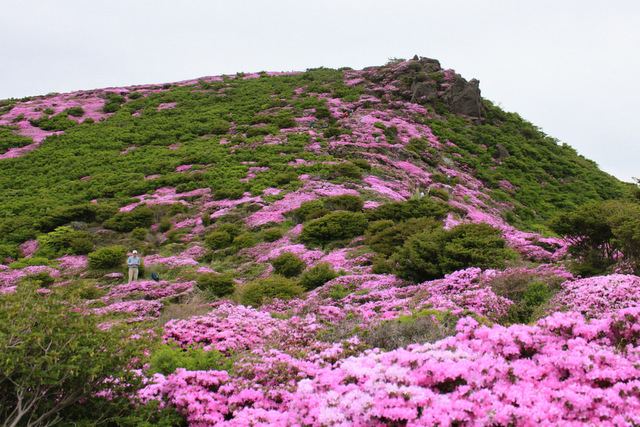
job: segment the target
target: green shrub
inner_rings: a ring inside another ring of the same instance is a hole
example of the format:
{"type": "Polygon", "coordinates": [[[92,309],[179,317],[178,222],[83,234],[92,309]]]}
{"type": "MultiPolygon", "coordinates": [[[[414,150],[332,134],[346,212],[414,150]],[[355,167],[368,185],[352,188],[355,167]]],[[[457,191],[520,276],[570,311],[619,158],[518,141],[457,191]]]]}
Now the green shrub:
{"type": "Polygon", "coordinates": [[[300,284],[306,291],[310,291],[324,285],[326,283],[334,278],[338,277],[338,273],[335,271],[330,263],[321,263],[304,272],[300,278],[300,284]]]}
{"type": "Polygon", "coordinates": [[[314,245],[323,245],[331,241],[352,238],[363,234],[367,228],[367,221],[364,214],[345,211],[339,211],[330,213],[318,219],[313,220],[304,226],[300,236],[301,241],[314,245]]]}
{"type": "Polygon", "coordinates": [[[85,113],[84,109],[81,107],[71,107],[66,110],[67,115],[69,116],[78,117],[82,117],[85,113]]]}
{"type": "Polygon", "coordinates": [[[429,196],[432,197],[437,197],[445,201],[448,201],[450,196],[448,191],[444,189],[438,188],[431,188],[429,191],[429,196]]]}
{"type": "Polygon", "coordinates": [[[120,212],[111,218],[104,222],[104,227],[113,230],[121,232],[130,232],[136,228],[149,228],[154,222],[154,212],[151,208],[145,207],[138,207],[129,212],[120,212]]]}
{"type": "Polygon", "coordinates": [[[449,273],[470,267],[493,268],[499,268],[504,267],[505,261],[515,259],[518,255],[511,249],[505,248],[505,242],[501,237],[501,231],[484,223],[479,224],[461,224],[447,231],[440,228],[432,229],[419,234],[415,234],[408,238],[404,245],[394,254],[393,259],[397,264],[397,274],[401,277],[420,282],[440,278],[449,273]]]}
{"type": "Polygon", "coordinates": [[[371,170],[372,168],[371,164],[366,160],[364,159],[355,159],[351,160],[351,162],[358,167],[364,170],[371,170]]]}
{"type": "Polygon", "coordinates": [[[275,298],[285,300],[294,298],[303,294],[304,290],[299,284],[292,280],[278,275],[274,275],[261,279],[257,279],[247,283],[242,292],[241,297],[241,301],[242,305],[259,307],[265,300],[275,298]]]}
{"type": "Polygon", "coordinates": [[[241,226],[237,223],[226,222],[218,225],[216,229],[216,231],[228,233],[232,238],[236,237],[240,234],[242,230],[241,226]]]}
{"type": "Polygon", "coordinates": [[[183,368],[190,371],[209,370],[219,370],[230,371],[233,367],[232,361],[228,356],[214,349],[205,351],[201,348],[192,347],[182,348],[175,344],[164,344],[152,353],[150,363],[150,373],[159,373],[166,376],[175,372],[176,369],[183,368]]]}
{"type": "Polygon", "coordinates": [[[205,236],[205,242],[210,249],[215,250],[227,248],[232,243],[232,238],[230,234],[224,231],[214,231],[210,233],[205,236]]]}
{"type": "Polygon", "coordinates": [[[17,258],[18,254],[18,246],[14,245],[12,245],[0,244],[0,263],[3,263],[4,260],[9,258],[13,259],[17,258]]]}
{"type": "Polygon", "coordinates": [[[62,226],[47,234],[38,237],[39,248],[37,252],[37,256],[44,256],[51,259],[67,254],[88,254],[93,248],[93,244],[91,241],[91,233],[84,231],[78,231],[68,226],[62,226]]]}
{"type": "Polygon", "coordinates": [[[288,218],[292,218],[297,224],[307,221],[309,216],[312,212],[317,210],[323,208],[323,203],[319,200],[310,200],[312,201],[303,202],[299,208],[284,212],[284,216],[288,218]]]}
{"type": "Polygon", "coordinates": [[[157,230],[162,233],[165,233],[171,229],[173,225],[170,219],[166,217],[160,220],[157,230]]]}
{"type": "Polygon", "coordinates": [[[237,188],[221,188],[216,190],[213,194],[213,199],[216,200],[225,200],[223,199],[237,200],[242,198],[244,193],[243,189],[237,188]]]}
{"type": "Polygon", "coordinates": [[[364,200],[360,196],[349,194],[345,194],[343,195],[330,197],[324,200],[324,207],[330,210],[343,210],[355,212],[359,212],[362,211],[364,204],[364,200]]]}
{"type": "Polygon", "coordinates": [[[48,259],[42,257],[35,256],[27,258],[22,258],[9,264],[10,269],[21,269],[30,266],[42,266],[40,265],[48,266],[52,266],[52,262],[48,259]]]}
{"type": "Polygon", "coordinates": [[[30,281],[36,285],[43,288],[47,288],[54,284],[55,280],[47,271],[43,271],[41,272],[25,276],[27,277],[25,278],[30,281]]]}
{"type": "Polygon", "coordinates": [[[397,222],[405,221],[412,218],[429,217],[440,219],[444,218],[451,209],[449,205],[441,201],[431,199],[427,197],[422,197],[417,199],[413,199],[403,202],[392,202],[381,205],[372,210],[368,210],[366,214],[368,220],[373,221],[385,219],[391,220],[397,222]]]}
{"type": "Polygon", "coordinates": [[[235,284],[231,277],[223,274],[213,273],[205,273],[197,277],[197,285],[201,290],[210,292],[217,297],[223,297],[233,293],[235,284]]]}
{"type": "Polygon", "coordinates": [[[113,245],[115,246],[104,247],[88,254],[88,267],[95,269],[110,269],[122,267],[126,261],[128,250],[124,246],[118,245],[113,245]]]}
{"type": "Polygon", "coordinates": [[[275,228],[270,228],[263,231],[262,237],[265,242],[274,242],[282,238],[283,236],[283,231],[279,228],[277,228],[273,227],[275,228]]]}
{"type": "Polygon", "coordinates": [[[299,275],[306,267],[306,263],[296,255],[290,252],[284,252],[276,258],[271,260],[270,261],[274,268],[276,274],[289,278],[295,277],[299,275]]]}
{"type": "Polygon", "coordinates": [[[290,172],[283,173],[279,173],[274,176],[273,180],[277,187],[281,187],[290,183],[294,182],[299,181],[298,174],[294,171],[288,171],[290,172]]]}
{"type": "Polygon", "coordinates": [[[131,237],[134,239],[139,240],[144,240],[149,230],[145,228],[138,227],[134,229],[133,229],[131,233],[131,237]]]}
{"type": "Polygon", "coordinates": [[[207,227],[211,224],[211,214],[207,213],[209,212],[204,212],[201,215],[202,226],[207,227]]]}
{"type": "Polygon", "coordinates": [[[421,218],[413,218],[407,221],[396,224],[389,220],[379,220],[374,222],[376,231],[375,233],[371,231],[372,227],[370,226],[369,231],[371,234],[367,240],[368,245],[376,252],[384,255],[388,257],[395,253],[405,242],[411,236],[426,231],[440,228],[442,225],[440,221],[426,217],[421,218]]]}
{"type": "Polygon", "coordinates": [[[250,248],[254,246],[255,246],[255,239],[251,233],[242,233],[234,238],[232,242],[232,243],[234,247],[239,249],[244,248],[250,248]]]}
{"type": "Polygon", "coordinates": [[[354,164],[350,162],[343,162],[338,164],[332,165],[330,167],[330,177],[333,179],[338,177],[342,177],[354,179],[362,179],[362,171],[359,167],[354,164]]]}
{"type": "Polygon", "coordinates": [[[95,425],[92,420],[115,419],[117,410],[128,406],[132,395],[141,385],[133,371],[141,368],[146,361],[143,349],[150,347],[150,340],[142,336],[131,340],[132,331],[122,326],[103,331],[97,325],[99,319],[95,316],[88,316],[81,310],[69,309],[74,305],[54,292],[48,295],[39,294],[34,286],[19,287],[18,292],[0,295],[0,337],[6,337],[0,340],[0,392],[0,418],[7,425],[77,425],[78,417],[85,417],[84,425],[95,425]],[[108,394],[109,401],[100,398],[101,394],[108,394]]]}

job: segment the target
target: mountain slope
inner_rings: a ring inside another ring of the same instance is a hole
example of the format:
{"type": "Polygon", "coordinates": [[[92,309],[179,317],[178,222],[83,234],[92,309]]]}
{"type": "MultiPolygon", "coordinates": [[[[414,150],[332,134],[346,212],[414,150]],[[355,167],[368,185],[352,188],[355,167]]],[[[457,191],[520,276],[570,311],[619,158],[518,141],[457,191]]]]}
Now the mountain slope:
{"type": "MultiPolygon", "coordinates": [[[[613,419],[638,404],[636,367],[619,378],[610,372],[635,360],[634,353],[617,354],[621,345],[636,340],[630,325],[635,317],[637,277],[620,275],[578,280],[566,269],[567,242],[546,230],[546,219],[586,203],[624,197],[630,189],[564,144],[559,144],[516,114],[505,112],[481,97],[477,81],[465,79],[431,59],[417,58],[362,70],[320,68],[300,73],[262,73],[212,77],[158,86],[142,86],[58,94],[1,102],[0,237],[0,293],[8,295],[58,295],[91,317],[105,330],[131,327],[133,336],[157,336],[154,345],[141,344],[140,357],[132,366],[154,381],[136,390],[142,401],[159,399],[194,425],[240,425],[249,419],[266,423],[328,425],[343,423],[490,423],[506,425],[528,419],[551,422],[613,419]],[[124,285],[124,259],[133,248],[143,255],[141,280],[124,285]],[[605,353],[607,360],[585,377],[578,366],[560,363],[578,354],[588,359],[605,353]],[[616,394],[618,408],[603,416],[602,393],[616,394]],[[535,387],[546,390],[540,399],[524,404],[518,396],[535,387]],[[568,386],[591,399],[586,406],[559,392],[568,386]],[[585,344],[577,350],[569,329],[575,327],[585,344]],[[552,406],[560,412],[540,410],[552,406]]],[[[69,417],[89,416],[74,411],[69,417]]]]}

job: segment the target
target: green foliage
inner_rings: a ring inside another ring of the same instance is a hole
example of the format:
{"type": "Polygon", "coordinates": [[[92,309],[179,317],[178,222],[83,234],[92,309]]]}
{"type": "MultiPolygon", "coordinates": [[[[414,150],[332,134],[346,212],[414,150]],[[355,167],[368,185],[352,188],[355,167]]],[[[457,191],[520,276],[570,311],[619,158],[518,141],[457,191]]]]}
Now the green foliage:
{"type": "Polygon", "coordinates": [[[250,233],[243,233],[233,238],[232,242],[233,246],[238,249],[246,248],[250,248],[255,246],[255,240],[254,236],[250,233]]]}
{"type": "Polygon", "coordinates": [[[573,211],[562,213],[549,221],[549,227],[557,233],[568,238],[570,242],[569,252],[574,256],[574,263],[571,268],[575,273],[584,276],[591,276],[604,273],[611,266],[620,261],[624,261],[630,264],[636,273],[640,273],[640,207],[637,203],[619,200],[594,203],[584,205],[573,211]]]}
{"type": "Polygon", "coordinates": [[[405,202],[392,202],[383,204],[372,210],[366,212],[368,221],[387,219],[397,222],[404,221],[412,218],[429,217],[440,219],[444,218],[451,209],[449,205],[441,201],[431,199],[427,197],[423,197],[416,199],[411,199],[405,202]]]}
{"type": "Polygon", "coordinates": [[[345,211],[339,211],[330,213],[320,218],[311,221],[304,225],[300,237],[300,241],[313,245],[317,245],[321,246],[332,241],[352,238],[363,234],[367,228],[367,221],[364,214],[345,211]]]}
{"type": "Polygon", "coordinates": [[[362,211],[364,204],[364,200],[360,196],[349,194],[343,194],[345,195],[334,196],[323,200],[324,207],[330,210],[345,210],[354,212],[358,212],[362,211]]]}
{"type": "Polygon", "coordinates": [[[144,240],[149,232],[150,231],[146,228],[137,227],[132,230],[131,235],[132,238],[138,240],[144,240]]]}
{"type": "Polygon", "coordinates": [[[224,274],[212,273],[206,273],[198,276],[197,279],[197,284],[200,289],[211,293],[217,297],[223,297],[232,294],[234,291],[234,280],[229,276],[224,274]]]}
{"type": "Polygon", "coordinates": [[[100,248],[95,251],[88,254],[88,266],[93,269],[114,269],[122,267],[126,261],[126,255],[128,251],[124,246],[118,245],[100,248]]]}
{"type": "Polygon", "coordinates": [[[11,130],[4,128],[0,127],[0,154],[4,153],[10,149],[15,148],[20,148],[28,145],[33,144],[33,140],[25,136],[15,134],[11,130]]]}
{"type": "Polygon", "coordinates": [[[274,259],[271,259],[270,262],[273,266],[276,274],[283,276],[287,278],[292,278],[300,275],[306,267],[306,263],[296,255],[290,252],[284,252],[274,259]]]}
{"type": "Polygon", "coordinates": [[[429,196],[432,197],[436,197],[441,199],[444,201],[448,201],[450,196],[448,192],[444,189],[438,188],[430,188],[429,192],[429,196]]]}
{"type": "Polygon", "coordinates": [[[273,180],[277,187],[281,187],[291,183],[299,181],[298,174],[294,171],[288,171],[290,172],[283,173],[279,173],[274,176],[273,180]]]}
{"type": "Polygon", "coordinates": [[[401,277],[419,282],[440,278],[449,273],[470,267],[493,268],[499,268],[504,267],[505,261],[515,259],[517,255],[514,251],[505,247],[505,242],[501,237],[501,232],[487,224],[461,224],[447,231],[440,228],[432,229],[409,237],[402,247],[392,257],[397,264],[397,274],[401,277]]]}
{"type": "Polygon", "coordinates": [[[310,291],[324,285],[327,282],[336,278],[339,274],[335,271],[330,263],[321,263],[306,271],[301,275],[299,284],[307,291],[310,291]]]}
{"type": "Polygon", "coordinates": [[[26,279],[31,282],[35,285],[43,288],[47,288],[54,284],[55,280],[47,271],[41,272],[26,276],[26,279]]]}
{"type": "MultiPolygon", "coordinates": [[[[69,302],[54,294],[44,295],[37,293],[35,287],[23,286],[16,293],[0,295],[0,353],[4,355],[0,359],[0,418],[8,425],[30,425],[71,424],[78,413],[72,408],[97,408],[96,404],[104,401],[96,395],[108,391],[110,399],[108,408],[123,407],[139,383],[131,369],[141,365],[145,359],[143,349],[150,345],[146,338],[132,340],[128,330],[116,328],[107,331],[97,328],[97,317],[85,315],[81,310],[69,310],[69,302]],[[132,365],[133,360],[139,361],[140,365],[132,365]]],[[[115,416],[104,408],[91,416],[94,421],[115,416]]]]}
{"type": "Polygon", "coordinates": [[[329,169],[330,171],[330,177],[334,179],[338,177],[343,177],[353,179],[362,179],[362,171],[359,167],[354,164],[350,162],[342,162],[337,164],[331,165],[329,169]]]}
{"type": "Polygon", "coordinates": [[[282,238],[283,236],[283,232],[280,228],[276,228],[275,227],[264,230],[262,234],[262,237],[265,242],[274,242],[282,238]]]}
{"type": "Polygon", "coordinates": [[[205,242],[208,247],[213,250],[223,249],[229,247],[232,241],[232,236],[228,232],[224,231],[214,231],[208,234],[207,234],[205,238],[205,242]]]}
{"type": "Polygon", "coordinates": [[[190,346],[185,349],[180,347],[176,344],[171,343],[162,345],[156,350],[152,352],[150,363],[150,373],[159,373],[166,376],[174,372],[178,368],[183,368],[190,371],[207,370],[218,370],[231,371],[233,367],[231,359],[226,355],[214,349],[206,351],[201,348],[190,346]]]}
{"type": "Polygon", "coordinates": [[[65,110],[67,115],[69,116],[76,117],[82,117],[85,113],[84,109],[81,107],[71,107],[66,110],[65,110]]]}
{"type": "Polygon", "coordinates": [[[308,220],[311,213],[315,211],[324,207],[323,201],[317,199],[301,203],[299,208],[288,211],[283,214],[286,218],[291,218],[297,223],[302,223],[308,220]]]}
{"type": "Polygon", "coordinates": [[[57,228],[53,231],[47,234],[38,237],[39,248],[36,255],[46,257],[50,259],[56,258],[66,254],[72,254],[76,255],[87,254],[93,250],[93,244],[91,240],[92,234],[86,231],[79,231],[67,226],[57,228]]]}
{"type": "Polygon", "coordinates": [[[283,300],[291,299],[299,296],[304,293],[304,289],[297,283],[291,279],[276,275],[272,275],[266,278],[257,279],[247,283],[242,292],[241,297],[241,303],[244,305],[258,307],[266,300],[275,298],[283,300]]]}
{"type": "Polygon", "coordinates": [[[350,161],[352,163],[361,169],[364,170],[368,171],[372,169],[371,165],[367,160],[363,159],[354,159],[350,161]]]}
{"type": "Polygon", "coordinates": [[[120,212],[111,218],[104,222],[104,227],[113,230],[123,232],[130,232],[136,228],[149,228],[154,222],[154,212],[151,208],[145,207],[138,207],[129,212],[120,212]]]}
{"type": "Polygon", "coordinates": [[[395,253],[405,242],[410,236],[424,232],[427,230],[435,230],[441,228],[441,222],[432,218],[425,217],[421,218],[413,218],[401,223],[396,224],[389,220],[379,220],[370,224],[369,231],[369,236],[367,240],[368,245],[376,252],[388,257],[395,253]]]}
{"type": "Polygon", "coordinates": [[[9,264],[9,267],[13,269],[21,269],[30,266],[52,266],[53,263],[48,259],[43,257],[34,256],[27,258],[22,258],[16,261],[9,264]]]}

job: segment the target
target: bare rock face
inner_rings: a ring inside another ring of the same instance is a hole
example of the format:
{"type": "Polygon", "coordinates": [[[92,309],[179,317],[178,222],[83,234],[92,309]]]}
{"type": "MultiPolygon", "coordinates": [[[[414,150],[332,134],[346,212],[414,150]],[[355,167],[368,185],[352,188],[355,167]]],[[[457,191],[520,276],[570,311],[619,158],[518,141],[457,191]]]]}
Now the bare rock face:
{"type": "Polygon", "coordinates": [[[412,95],[411,102],[414,103],[424,104],[429,103],[433,101],[437,98],[438,92],[437,85],[432,81],[427,82],[414,82],[411,87],[412,95]]]}
{"type": "Polygon", "coordinates": [[[482,113],[482,103],[478,79],[473,79],[468,82],[463,78],[459,78],[454,81],[452,85],[447,88],[443,97],[444,104],[445,102],[455,114],[461,114],[473,117],[481,117],[482,113]]]}

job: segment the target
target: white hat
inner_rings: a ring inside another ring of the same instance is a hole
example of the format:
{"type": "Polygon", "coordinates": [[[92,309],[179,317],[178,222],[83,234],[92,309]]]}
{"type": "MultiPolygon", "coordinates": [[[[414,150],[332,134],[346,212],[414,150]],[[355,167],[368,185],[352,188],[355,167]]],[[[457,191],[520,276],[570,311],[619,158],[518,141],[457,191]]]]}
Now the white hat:
{"type": "Polygon", "coordinates": [[[137,250],[133,250],[133,252],[131,253],[137,254],[137,250]]]}

